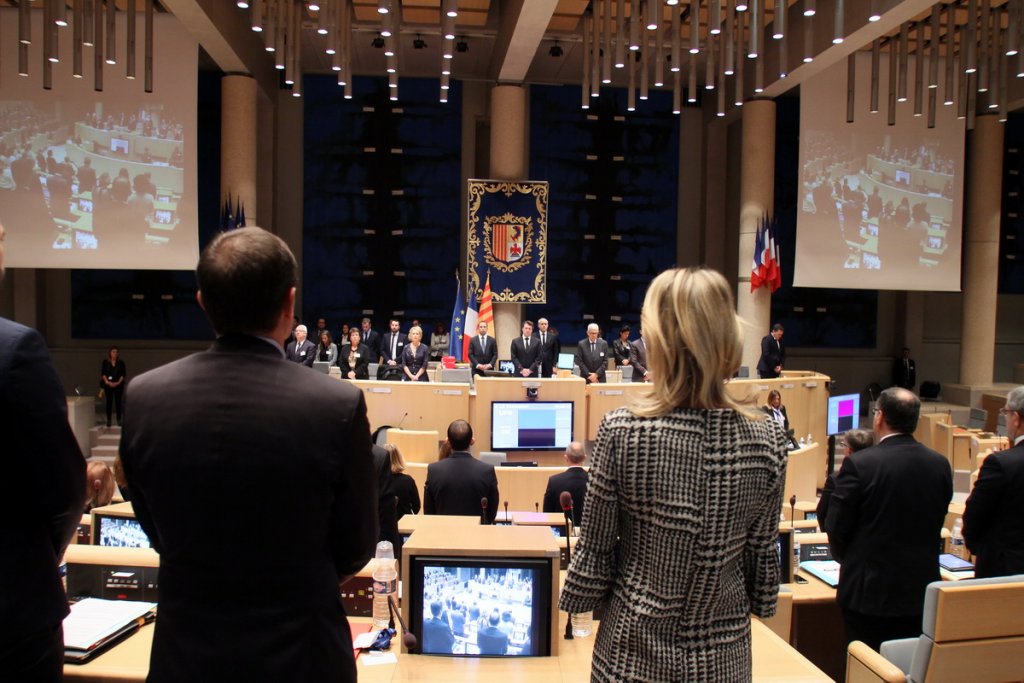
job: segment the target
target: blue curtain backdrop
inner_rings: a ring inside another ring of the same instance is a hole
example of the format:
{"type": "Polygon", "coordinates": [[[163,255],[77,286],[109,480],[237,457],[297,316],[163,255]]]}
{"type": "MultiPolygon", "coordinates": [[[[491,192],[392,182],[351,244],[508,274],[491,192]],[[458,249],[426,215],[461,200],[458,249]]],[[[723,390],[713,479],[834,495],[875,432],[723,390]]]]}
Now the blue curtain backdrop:
{"type": "Polygon", "coordinates": [[[544,316],[558,329],[563,345],[570,345],[584,337],[587,323],[598,322],[606,339],[617,338],[620,325],[627,322],[637,329],[643,298],[651,278],[675,262],[676,246],[679,120],[671,112],[671,93],[651,91],[649,101],[640,101],[636,112],[626,113],[626,91],[603,89],[601,98],[592,98],[590,111],[580,110],[580,87],[531,86],[530,179],[550,182],[548,249],[548,304],[524,306],[524,316],[534,319],[544,316]]]}
{"type": "Polygon", "coordinates": [[[304,227],[301,319],[310,324],[323,315],[334,335],[343,323],[355,324],[368,312],[378,329],[385,328],[388,318],[396,314],[406,329],[410,320],[420,318],[429,336],[438,320],[447,324],[451,314],[454,275],[458,263],[460,222],[461,100],[459,83],[453,81],[447,105],[438,101],[439,82],[431,79],[400,79],[399,100],[391,103],[386,79],[356,78],[351,100],[345,100],[335,78],[310,76],[305,79],[305,138],[304,227]]]}

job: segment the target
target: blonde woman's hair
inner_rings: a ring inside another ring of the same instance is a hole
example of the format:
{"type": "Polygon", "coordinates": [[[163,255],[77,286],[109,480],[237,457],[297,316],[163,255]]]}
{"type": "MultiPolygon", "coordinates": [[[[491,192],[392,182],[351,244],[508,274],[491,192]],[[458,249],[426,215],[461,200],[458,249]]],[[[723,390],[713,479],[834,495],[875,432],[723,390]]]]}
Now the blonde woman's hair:
{"type": "Polygon", "coordinates": [[[382,447],[389,453],[391,472],[396,474],[404,471],[406,467],[406,464],[400,450],[393,444],[387,443],[382,447]]]}
{"type": "Polygon", "coordinates": [[[661,273],[650,283],[642,309],[641,323],[648,356],[648,368],[655,379],[650,392],[639,397],[631,409],[634,414],[642,416],[660,416],[679,408],[709,409],[728,408],[739,410],[752,417],[764,417],[749,407],[741,407],[725,390],[725,380],[732,377],[742,362],[742,330],[728,282],[719,272],[703,268],[676,268],[661,273]]]}
{"type": "Polygon", "coordinates": [[[419,326],[414,326],[409,329],[408,337],[411,337],[415,333],[419,335],[421,340],[423,335],[422,328],[419,326]]]}
{"type": "Polygon", "coordinates": [[[114,476],[109,467],[103,461],[91,461],[87,468],[87,509],[109,505],[113,497],[115,488],[114,476]]]}

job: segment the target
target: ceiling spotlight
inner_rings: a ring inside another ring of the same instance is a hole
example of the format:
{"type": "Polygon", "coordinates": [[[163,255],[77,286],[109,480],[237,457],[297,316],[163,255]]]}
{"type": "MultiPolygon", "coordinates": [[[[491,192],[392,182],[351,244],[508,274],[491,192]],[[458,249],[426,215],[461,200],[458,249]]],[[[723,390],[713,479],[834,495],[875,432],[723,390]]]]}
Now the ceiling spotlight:
{"type": "Polygon", "coordinates": [[[372,43],[372,47],[379,49],[383,48],[385,44],[385,39],[380,35],[379,35],[373,39],[372,43]]]}
{"type": "Polygon", "coordinates": [[[378,0],[378,4],[377,11],[380,14],[388,14],[390,10],[388,0],[378,0]]]}
{"type": "Polygon", "coordinates": [[[309,1],[307,5],[309,11],[316,12],[321,10],[319,2],[309,1]]]}
{"type": "Polygon", "coordinates": [[[238,8],[245,9],[249,8],[249,2],[246,0],[237,0],[236,4],[238,8]]]}
{"type": "Polygon", "coordinates": [[[413,44],[414,49],[421,50],[427,47],[426,42],[421,38],[420,34],[417,34],[417,37],[414,39],[413,44]]]}
{"type": "Polygon", "coordinates": [[[468,43],[464,40],[459,40],[456,44],[456,51],[460,53],[464,53],[468,52],[469,48],[468,43]]]}
{"type": "Polygon", "coordinates": [[[556,41],[554,45],[549,49],[549,55],[554,58],[558,58],[563,56],[564,52],[563,48],[556,41]]]}

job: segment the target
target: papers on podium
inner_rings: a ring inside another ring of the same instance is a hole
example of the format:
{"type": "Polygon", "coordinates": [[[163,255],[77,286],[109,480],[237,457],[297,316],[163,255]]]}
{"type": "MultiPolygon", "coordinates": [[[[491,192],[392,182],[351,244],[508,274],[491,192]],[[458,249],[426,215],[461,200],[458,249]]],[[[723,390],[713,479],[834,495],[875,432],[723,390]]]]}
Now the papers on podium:
{"type": "Polygon", "coordinates": [[[86,598],[71,605],[71,612],[63,621],[66,662],[80,663],[88,660],[103,650],[136,630],[151,618],[156,604],[147,602],[107,600],[95,598],[86,598]]]}

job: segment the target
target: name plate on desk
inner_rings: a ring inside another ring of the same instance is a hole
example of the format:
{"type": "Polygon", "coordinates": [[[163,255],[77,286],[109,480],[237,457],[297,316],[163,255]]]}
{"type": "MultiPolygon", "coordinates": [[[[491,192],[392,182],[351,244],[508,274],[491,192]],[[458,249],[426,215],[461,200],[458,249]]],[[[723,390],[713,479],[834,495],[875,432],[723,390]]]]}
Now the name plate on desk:
{"type": "Polygon", "coordinates": [[[806,388],[814,388],[818,386],[817,382],[811,381],[813,382],[806,382],[802,385],[806,388]]]}
{"type": "Polygon", "coordinates": [[[448,396],[459,396],[463,395],[463,391],[456,389],[444,389],[434,392],[437,394],[448,396]]]}
{"type": "Polygon", "coordinates": [[[790,389],[794,388],[795,385],[792,383],[784,383],[786,384],[782,384],[778,387],[781,389],[790,389]]]}
{"type": "Polygon", "coordinates": [[[392,394],[392,387],[369,387],[365,390],[369,393],[392,394]]]}
{"type": "Polygon", "coordinates": [[[624,390],[618,389],[620,390],[600,390],[597,392],[599,395],[612,396],[624,395],[624,390]]]}

